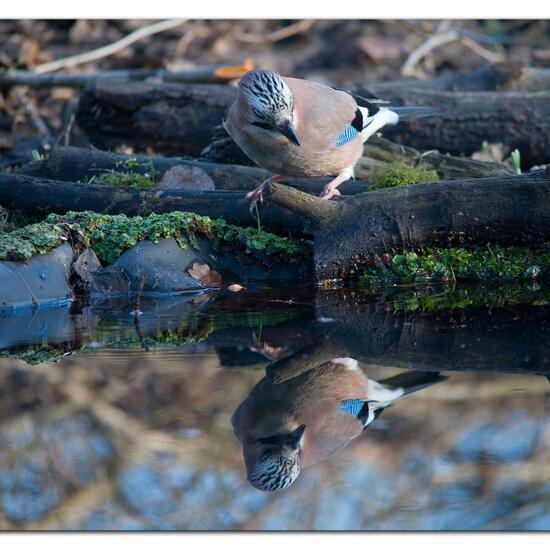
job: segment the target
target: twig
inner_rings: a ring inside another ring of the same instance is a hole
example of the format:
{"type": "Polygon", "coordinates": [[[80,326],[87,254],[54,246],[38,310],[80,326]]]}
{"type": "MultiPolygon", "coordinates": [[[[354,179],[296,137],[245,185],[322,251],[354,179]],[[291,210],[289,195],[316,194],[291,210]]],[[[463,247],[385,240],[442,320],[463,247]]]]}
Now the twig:
{"type": "Polygon", "coordinates": [[[401,69],[402,76],[425,76],[423,72],[416,67],[420,61],[432,51],[439,47],[451,42],[458,41],[463,45],[481,57],[493,63],[504,61],[502,55],[491,51],[479,45],[471,38],[465,36],[458,30],[453,29],[445,32],[439,32],[426,40],[417,48],[411,52],[401,69]]]}
{"type": "Polygon", "coordinates": [[[401,74],[405,76],[419,76],[419,71],[417,68],[418,63],[428,54],[435,49],[450,42],[457,40],[459,37],[457,32],[453,30],[442,34],[436,34],[430,37],[426,40],[417,48],[411,52],[401,69],[401,74]]]}
{"type": "Polygon", "coordinates": [[[170,70],[162,68],[147,69],[114,70],[80,73],[61,72],[44,74],[36,74],[30,71],[10,70],[0,74],[0,83],[4,85],[23,85],[38,88],[56,87],[54,86],[81,88],[92,82],[107,79],[130,80],[144,80],[148,78],[154,78],[169,82],[202,83],[223,83],[238,78],[248,71],[254,68],[252,60],[248,58],[241,63],[235,64],[221,64],[200,66],[192,68],[176,70],[170,70]]]}
{"type": "Polygon", "coordinates": [[[63,68],[70,67],[93,61],[110,56],[138,41],[144,38],[180,26],[188,20],[180,17],[179,19],[174,19],[164,20],[141,28],[134,31],[123,38],[113,43],[91,51],[71,56],[36,66],[34,70],[35,74],[41,74],[58,70],[63,68]]]}
{"type": "Polygon", "coordinates": [[[461,45],[462,44],[481,57],[492,63],[498,63],[504,61],[503,57],[500,53],[493,52],[483,47],[478,44],[472,39],[468,37],[464,37],[460,38],[461,45]]]}
{"type": "Polygon", "coordinates": [[[15,88],[15,94],[18,100],[24,107],[27,114],[38,131],[41,137],[43,149],[49,149],[54,140],[54,139],[48,127],[38,112],[34,104],[21,89],[15,88]]]}
{"type": "Polygon", "coordinates": [[[308,30],[315,22],[315,20],[305,19],[264,35],[260,34],[253,34],[243,33],[237,37],[241,42],[254,43],[277,42],[308,30]]]}

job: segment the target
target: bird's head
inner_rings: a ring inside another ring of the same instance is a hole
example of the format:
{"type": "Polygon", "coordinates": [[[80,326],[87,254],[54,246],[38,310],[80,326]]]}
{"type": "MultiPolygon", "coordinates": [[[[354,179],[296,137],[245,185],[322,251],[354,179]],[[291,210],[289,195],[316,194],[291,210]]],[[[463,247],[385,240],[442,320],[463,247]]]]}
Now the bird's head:
{"type": "Polygon", "coordinates": [[[256,488],[263,491],[279,491],[287,488],[296,480],[300,473],[301,467],[301,453],[306,425],[301,425],[292,432],[261,438],[257,441],[258,447],[257,459],[248,467],[248,481],[256,488]]]}
{"type": "Polygon", "coordinates": [[[239,89],[249,109],[251,124],[268,131],[278,132],[287,138],[296,145],[300,146],[300,140],[296,132],[295,123],[294,101],[291,91],[280,75],[265,69],[257,69],[244,74],[239,83],[239,89]]]}

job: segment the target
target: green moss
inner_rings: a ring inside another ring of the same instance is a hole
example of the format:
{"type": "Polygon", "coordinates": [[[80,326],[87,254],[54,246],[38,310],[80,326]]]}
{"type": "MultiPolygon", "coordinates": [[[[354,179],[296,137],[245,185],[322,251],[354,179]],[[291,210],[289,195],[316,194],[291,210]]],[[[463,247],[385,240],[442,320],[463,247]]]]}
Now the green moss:
{"type": "Polygon", "coordinates": [[[62,244],[64,237],[64,233],[62,229],[51,223],[45,222],[41,222],[20,228],[8,233],[0,234],[0,260],[29,260],[33,255],[43,254],[47,252],[51,249],[62,244]]]}
{"type": "Polygon", "coordinates": [[[131,158],[124,161],[117,162],[114,170],[105,171],[84,180],[85,183],[94,183],[122,187],[147,188],[155,187],[160,174],[154,168],[152,160],[140,164],[136,158],[131,158]]]}
{"type": "Polygon", "coordinates": [[[439,179],[437,172],[425,164],[421,163],[414,165],[404,160],[398,160],[389,164],[386,168],[374,171],[369,178],[369,183],[371,183],[372,189],[378,189],[420,183],[428,183],[437,182],[439,179]]]}
{"type": "Polygon", "coordinates": [[[94,178],[93,183],[124,187],[147,188],[155,187],[156,183],[148,174],[144,174],[125,172],[110,171],[101,174],[94,178]]]}
{"type": "Polygon", "coordinates": [[[428,249],[422,254],[411,252],[388,257],[382,265],[367,269],[360,279],[363,286],[374,286],[382,284],[406,284],[431,281],[440,282],[474,280],[495,280],[506,281],[522,279],[527,280],[537,279],[545,271],[550,270],[550,248],[546,246],[537,251],[514,247],[507,248],[488,244],[486,247],[476,247],[469,250],[463,248],[435,249],[428,249]]]}
{"type": "Polygon", "coordinates": [[[176,212],[130,217],[123,214],[115,215],[98,214],[89,212],[70,212],[65,215],[51,215],[45,220],[52,225],[64,222],[77,225],[101,261],[111,263],[117,259],[123,251],[146,239],[155,242],[163,238],[174,237],[181,247],[197,246],[197,238],[203,237],[209,240],[212,247],[218,251],[230,247],[232,253],[244,252],[253,255],[257,253],[264,258],[271,255],[302,258],[310,253],[309,248],[303,243],[252,228],[243,228],[231,225],[221,219],[214,219],[187,212],[176,212]]]}
{"type": "Polygon", "coordinates": [[[4,350],[0,351],[0,357],[11,357],[19,359],[29,364],[33,365],[41,363],[51,363],[59,361],[63,357],[71,353],[63,348],[44,344],[39,346],[31,346],[27,348],[23,348],[18,350],[4,350]]]}

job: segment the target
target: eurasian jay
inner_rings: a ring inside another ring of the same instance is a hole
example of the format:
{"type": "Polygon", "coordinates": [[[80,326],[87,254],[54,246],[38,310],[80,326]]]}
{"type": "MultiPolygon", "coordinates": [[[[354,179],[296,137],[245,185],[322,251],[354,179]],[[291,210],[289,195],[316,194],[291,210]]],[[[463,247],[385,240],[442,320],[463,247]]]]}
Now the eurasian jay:
{"type": "Polygon", "coordinates": [[[303,468],[323,460],[346,446],[350,441],[358,436],[394,401],[404,395],[418,390],[445,379],[439,373],[411,371],[380,382],[368,379],[355,360],[350,358],[336,358],[280,383],[275,383],[268,375],[257,383],[232,416],[233,432],[243,447],[243,456],[249,482],[257,489],[265,491],[278,491],[286,488],[294,482],[303,468]]]}
{"type": "Polygon", "coordinates": [[[276,174],[246,196],[255,204],[267,183],[280,181],[287,177],[305,177],[336,176],[324,189],[320,197],[327,199],[340,194],[337,188],[343,182],[353,177],[355,165],[362,155],[364,142],[384,126],[397,124],[399,120],[437,115],[438,111],[429,107],[380,107],[375,100],[369,100],[310,81],[284,77],[264,68],[247,72],[239,81],[237,97],[229,110],[228,117],[223,123],[226,130],[247,156],[260,166],[276,174]]]}

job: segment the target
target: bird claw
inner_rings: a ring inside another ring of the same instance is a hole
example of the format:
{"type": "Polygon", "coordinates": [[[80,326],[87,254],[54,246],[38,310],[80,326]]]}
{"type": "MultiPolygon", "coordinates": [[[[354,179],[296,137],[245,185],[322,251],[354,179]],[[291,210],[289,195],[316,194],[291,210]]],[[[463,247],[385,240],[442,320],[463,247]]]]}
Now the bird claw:
{"type": "Polygon", "coordinates": [[[264,184],[262,184],[254,190],[246,194],[246,200],[251,200],[250,207],[251,214],[257,206],[257,202],[263,202],[263,195],[262,195],[264,188],[264,184]]]}
{"type": "Polygon", "coordinates": [[[341,194],[339,190],[335,187],[332,187],[329,183],[323,190],[320,195],[320,197],[324,200],[328,200],[335,196],[340,196],[341,194]]]}

